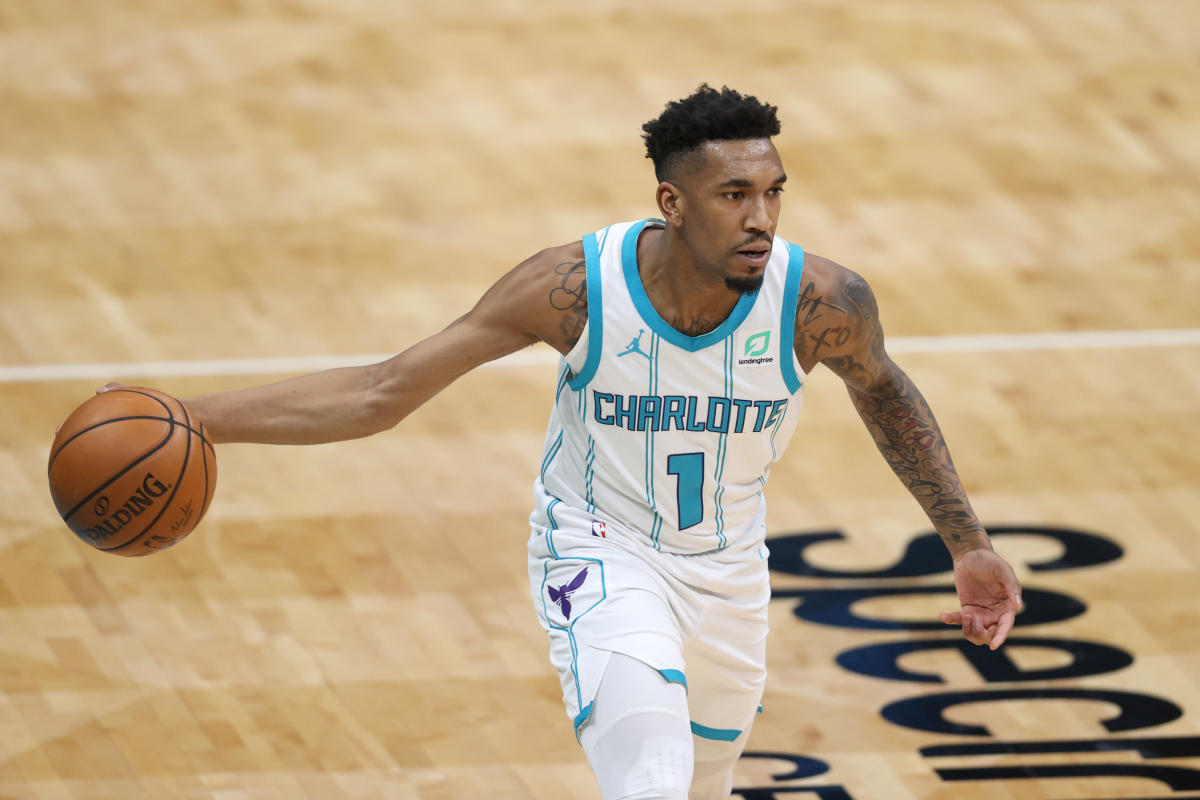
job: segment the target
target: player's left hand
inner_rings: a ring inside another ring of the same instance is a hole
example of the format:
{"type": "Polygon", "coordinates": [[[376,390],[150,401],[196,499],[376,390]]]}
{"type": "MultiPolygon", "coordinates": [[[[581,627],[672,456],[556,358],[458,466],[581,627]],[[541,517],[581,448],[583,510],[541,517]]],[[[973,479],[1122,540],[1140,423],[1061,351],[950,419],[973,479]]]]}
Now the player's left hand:
{"type": "Polygon", "coordinates": [[[1020,584],[1011,566],[991,549],[981,548],[968,551],[954,561],[954,577],[961,610],[938,615],[940,620],[949,625],[961,625],[964,637],[976,645],[987,645],[994,651],[1004,643],[1014,623],[1015,616],[1023,607],[1020,584]]]}

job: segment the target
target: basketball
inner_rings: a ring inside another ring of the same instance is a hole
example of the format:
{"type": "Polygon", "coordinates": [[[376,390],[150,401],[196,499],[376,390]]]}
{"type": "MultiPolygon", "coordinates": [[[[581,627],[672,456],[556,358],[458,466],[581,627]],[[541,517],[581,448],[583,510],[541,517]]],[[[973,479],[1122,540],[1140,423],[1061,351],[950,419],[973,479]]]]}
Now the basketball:
{"type": "Polygon", "coordinates": [[[74,411],[57,432],[49,455],[48,474],[51,496],[60,516],[74,534],[96,549],[125,556],[142,556],[170,547],[191,532],[202,519],[212,499],[216,483],[216,453],[201,424],[179,400],[161,392],[141,387],[121,387],[93,396],[74,411]]]}

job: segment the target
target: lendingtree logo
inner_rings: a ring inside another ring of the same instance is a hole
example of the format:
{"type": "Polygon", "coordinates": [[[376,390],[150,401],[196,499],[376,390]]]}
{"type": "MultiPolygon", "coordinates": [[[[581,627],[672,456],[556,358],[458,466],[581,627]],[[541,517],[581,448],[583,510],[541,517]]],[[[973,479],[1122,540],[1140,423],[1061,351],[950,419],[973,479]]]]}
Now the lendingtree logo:
{"type": "Polygon", "coordinates": [[[745,342],[744,353],[744,357],[756,357],[764,354],[769,350],[771,331],[767,330],[750,336],[745,342]]]}
{"type": "Polygon", "coordinates": [[[743,355],[738,360],[738,365],[756,365],[769,364],[775,361],[774,357],[766,354],[770,351],[772,330],[768,329],[748,336],[743,346],[743,355]]]}

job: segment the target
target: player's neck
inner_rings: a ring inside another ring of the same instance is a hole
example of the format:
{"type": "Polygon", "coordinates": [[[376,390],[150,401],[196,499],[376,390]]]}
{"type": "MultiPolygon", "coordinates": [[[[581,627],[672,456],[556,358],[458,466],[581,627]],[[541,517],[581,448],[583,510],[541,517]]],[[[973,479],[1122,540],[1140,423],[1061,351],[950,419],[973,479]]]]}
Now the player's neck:
{"type": "Polygon", "coordinates": [[[690,336],[698,336],[716,329],[729,315],[740,298],[740,293],[727,287],[723,279],[698,263],[690,249],[667,229],[647,229],[639,237],[637,252],[639,274],[649,300],[661,317],[678,330],[690,336]]]}

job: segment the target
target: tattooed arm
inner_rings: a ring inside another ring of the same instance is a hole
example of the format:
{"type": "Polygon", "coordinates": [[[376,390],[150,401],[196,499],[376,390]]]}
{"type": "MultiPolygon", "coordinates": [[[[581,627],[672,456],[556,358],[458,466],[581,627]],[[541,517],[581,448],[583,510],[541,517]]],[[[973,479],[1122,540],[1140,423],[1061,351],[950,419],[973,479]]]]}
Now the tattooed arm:
{"type": "Polygon", "coordinates": [[[821,362],[843,379],[855,407],[889,466],[925,511],[954,559],[956,582],[963,610],[942,615],[943,622],[962,626],[966,637],[976,643],[998,647],[1005,639],[1020,605],[1020,588],[1010,566],[992,552],[990,540],[971,507],[939,427],[925,399],[909,377],[887,355],[876,302],[870,287],[860,276],[823,258],[808,256],[798,308],[795,349],[806,372],[821,362]]]}
{"type": "Polygon", "coordinates": [[[442,331],[419,342],[392,358],[376,364],[323,371],[264,386],[207,395],[185,401],[217,442],[253,442],[277,444],[311,444],[357,438],[387,430],[469,370],[541,340],[565,353],[577,342],[587,321],[587,297],[582,244],[575,244],[545,250],[522,263],[494,284],[471,310],[442,331]]]}

